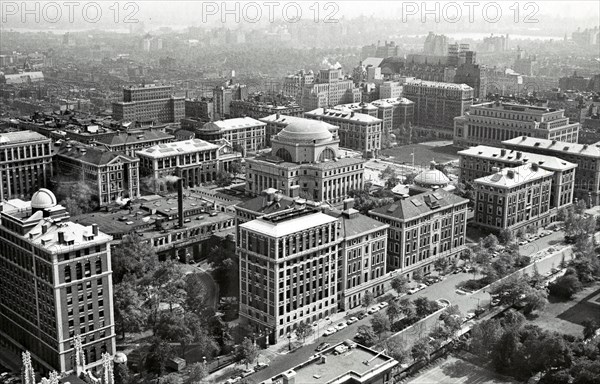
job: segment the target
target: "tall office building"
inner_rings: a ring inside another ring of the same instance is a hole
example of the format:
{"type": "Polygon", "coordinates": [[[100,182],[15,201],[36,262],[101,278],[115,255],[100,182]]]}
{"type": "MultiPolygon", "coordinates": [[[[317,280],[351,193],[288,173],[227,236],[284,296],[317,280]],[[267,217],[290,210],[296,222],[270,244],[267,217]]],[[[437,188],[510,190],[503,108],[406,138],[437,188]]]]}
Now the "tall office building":
{"type": "Polygon", "coordinates": [[[438,190],[425,192],[370,211],[368,215],[390,226],[388,233],[388,259],[387,264],[388,270],[398,270],[408,278],[417,270],[424,273],[432,272],[434,261],[439,258],[456,259],[464,252],[465,248],[468,205],[468,200],[438,188],[438,190]]]}
{"type": "Polygon", "coordinates": [[[243,117],[216,121],[205,124],[199,132],[199,136],[206,135],[217,135],[228,141],[233,147],[245,155],[249,152],[254,152],[265,147],[265,129],[266,123],[254,119],[249,117],[243,117]]]}
{"type": "Polygon", "coordinates": [[[454,129],[454,118],[461,116],[471,107],[473,100],[473,88],[465,84],[459,84],[414,80],[407,82],[404,86],[404,97],[414,102],[414,124],[419,127],[428,130],[433,130],[439,137],[452,138],[454,129]]]}
{"type": "Polygon", "coordinates": [[[52,171],[52,150],[51,139],[33,131],[20,131],[0,134],[0,201],[19,197],[28,198],[41,187],[45,187],[52,171]]]}
{"type": "Polygon", "coordinates": [[[16,353],[30,350],[35,368],[45,372],[53,370],[60,372],[69,372],[75,369],[74,337],[81,336],[87,369],[99,368],[102,363],[102,353],[114,354],[116,350],[113,308],[111,257],[109,243],[112,237],[100,232],[97,225],[85,226],[69,221],[65,208],[57,204],[55,196],[48,189],[41,189],[32,196],[31,201],[16,199],[2,203],[0,217],[0,342],[16,353]]]}
{"type": "Polygon", "coordinates": [[[213,89],[213,119],[218,120],[225,119],[231,117],[231,111],[230,106],[232,101],[237,100],[245,100],[248,96],[248,90],[246,85],[234,84],[230,81],[225,86],[218,86],[213,89]]]}
{"type": "Polygon", "coordinates": [[[113,119],[121,121],[133,121],[145,123],[151,122],[162,123],[178,123],[181,119],[185,117],[185,98],[172,96],[172,86],[166,85],[161,86],[152,84],[136,87],[131,86],[123,89],[123,101],[112,103],[113,113],[113,119]]]}
{"type": "Polygon", "coordinates": [[[568,118],[564,116],[564,110],[556,110],[543,107],[495,102],[472,105],[465,115],[455,118],[454,145],[459,146],[473,146],[481,144],[494,145],[500,145],[502,141],[521,136],[577,143],[580,123],[570,123],[568,118]]]}
{"type": "MultiPolygon", "coordinates": [[[[360,214],[351,207],[352,201],[348,201],[343,211],[321,211],[317,205],[311,206],[304,199],[295,199],[292,206],[239,225],[237,232],[237,251],[240,257],[240,315],[256,331],[266,333],[271,344],[293,331],[301,323],[311,323],[335,313],[339,310],[347,310],[361,305],[361,298],[368,291],[377,296],[383,294],[386,256],[387,226],[360,214]]],[[[275,194],[270,203],[276,206],[282,199],[275,194]]]]}

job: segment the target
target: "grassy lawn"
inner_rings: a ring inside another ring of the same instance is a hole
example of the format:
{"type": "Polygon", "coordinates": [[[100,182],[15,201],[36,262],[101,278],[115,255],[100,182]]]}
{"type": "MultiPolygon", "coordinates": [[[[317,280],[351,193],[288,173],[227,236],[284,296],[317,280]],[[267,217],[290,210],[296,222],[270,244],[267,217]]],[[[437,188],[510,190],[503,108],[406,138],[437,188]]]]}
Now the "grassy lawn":
{"type": "Polygon", "coordinates": [[[475,365],[456,357],[450,356],[441,364],[422,373],[419,376],[408,381],[407,384],[436,384],[440,383],[447,384],[461,383],[494,384],[507,384],[518,383],[488,370],[475,365]]]}
{"type": "Polygon", "coordinates": [[[542,313],[530,322],[548,330],[580,337],[583,335],[583,328],[582,323],[588,319],[600,319],[600,303],[592,301],[600,292],[600,282],[586,288],[574,296],[572,300],[566,301],[559,301],[553,297],[549,297],[549,303],[542,313]]]}
{"type": "Polygon", "coordinates": [[[437,146],[433,146],[422,143],[423,144],[413,144],[400,146],[383,150],[380,153],[386,156],[393,156],[394,158],[389,160],[394,161],[392,162],[411,164],[412,162],[412,158],[411,154],[414,150],[415,157],[414,160],[415,166],[423,168],[429,168],[429,164],[434,158],[437,163],[445,163],[458,159],[457,151],[459,150],[451,145],[437,146]]]}

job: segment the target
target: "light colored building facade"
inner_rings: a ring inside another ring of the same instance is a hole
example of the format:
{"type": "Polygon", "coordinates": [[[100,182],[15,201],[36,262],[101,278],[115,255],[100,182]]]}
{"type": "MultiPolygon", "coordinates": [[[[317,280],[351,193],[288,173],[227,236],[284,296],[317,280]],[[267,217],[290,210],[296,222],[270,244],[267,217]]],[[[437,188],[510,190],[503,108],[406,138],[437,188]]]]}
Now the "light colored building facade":
{"type": "Polygon", "coordinates": [[[267,188],[274,188],[282,191],[287,196],[300,196],[316,201],[326,201],[334,205],[342,203],[351,189],[359,189],[363,187],[364,159],[349,157],[343,157],[339,148],[339,139],[336,132],[332,134],[329,124],[319,121],[307,119],[303,119],[288,125],[278,134],[271,139],[272,149],[270,154],[246,159],[246,193],[253,195],[258,195],[267,188]]]}
{"type": "Polygon", "coordinates": [[[123,198],[137,199],[140,195],[139,172],[139,159],[118,152],[102,151],[95,148],[65,143],[59,149],[56,153],[54,159],[56,176],[65,177],[74,182],[82,181],[91,187],[94,194],[98,199],[99,206],[106,206],[123,198]]]}
{"type": "MultiPolygon", "coordinates": [[[[379,297],[384,291],[383,277],[386,271],[386,261],[387,225],[359,214],[348,201],[343,211],[321,211],[318,203],[311,206],[302,199],[296,199],[293,206],[238,225],[238,253],[240,257],[240,313],[256,331],[269,333],[271,343],[293,331],[301,323],[310,323],[324,318],[340,310],[347,310],[361,305],[363,295],[368,291],[379,297]]],[[[278,198],[274,197],[275,205],[278,198]]]]}
{"type": "Polygon", "coordinates": [[[242,149],[243,153],[254,152],[265,147],[266,143],[265,139],[266,135],[265,128],[267,124],[249,117],[235,118],[211,122],[204,125],[201,131],[206,132],[214,132],[230,143],[233,147],[242,149]]]}
{"type": "Polygon", "coordinates": [[[21,131],[0,134],[0,201],[20,197],[29,197],[40,188],[45,187],[52,172],[52,148],[51,139],[33,131],[21,131]]]}
{"type": "Polygon", "coordinates": [[[435,132],[439,137],[450,138],[453,136],[454,128],[454,118],[461,116],[471,107],[473,100],[473,88],[465,84],[459,84],[417,80],[413,80],[404,84],[404,97],[414,102],[414,124],[421,128],[435,132]]]}
{"type": "Polygon", "coordinates": [[[232,162],[240,161],[240,154],[233,151],[229,144],[217,145],[198,139],[193,139],[154,146],[137,152],[137,156],[140,160],[140,173],[150,184],[149,189],[155,192],[163,192],[167,190],[173,176],[180,177],[185,180],[185,187],[192,187],[205,183],[216,181],[218,171],[228,171],[232,162]]]}
{"type": "Polygon", "coordinates": [[[305,86],[315,83],[316,78],[312,70],[308,71],[301,70],[295,74],[289,75],[284,78],[282,90],[283,96],[290,97],[294,97],[298,102],[302,97],[302,93],[305,86]]]}
{"type": "Polygon", "coordinates": [[[337,69],[320,70],[318,82],[304,85],[300,102],[305,111],[310,111],[318,108],[322,108],[334,105],[349,103],[356,103],[361,102],[362,93],[360,88],[355,86],[353,80],[342,78],[342,71],[337,69]]]}
{"type": "Polygon", "coordinates": [[[123,102],[114,102],[112,105],[114,119],[120,121],[156,122],[161,123],[178,123],[181,119],[185,117],[185,98],[181,97],[174,97],[172,94],[172,86],[157,86],[153,84],[149,84],[141,87],[131,87],[123,89],[123,102]]]}
{"type": "Polygon", "coordinates": [[[507,149],[542,154],[559,158],[578,165],[575,172],[574,195],[574,199],[585,200],[589,206],[600,205],[600,148],[594,145],[580,144],[556,141],[556,140],[539,139],[531,137],[522,136],[501,142],[507,149]]]}
{"type": "Polygon", "coordinates": [[[573,203],[576,169],[578,165],[553,156],[518,151],[480,145],[458,152],[460,172],[459,181],[466,184],[473,184],[476,179],[490,175],[504,168],[512,168],[527,164],[536,164],[541,168],[553,172],[553,176],[551,192],[550,207],[559,209],[567,207],[573,203]]]}
{"type": "Polygon", "coordinates": [[[508,230],[515,233],[521,230],[525,231],[531,227],[536,228],[545,226],[553,221],[555,210],[551,209],[551,191],[554,172],[543,169],[536,163],[532,163],[513,168],[506,168],[487,176],[474,180],[476,197],[475,201],[474,224],[478,226],[497,233],[502,230],[508,230]]]}
{"type": "Polygon", "coordinates": [[[290,103],[285,105],[278,105],[258,102],[250,100],[235,100],[230,103],[230,110],[232,118],[239,117],[247,117],[255,119],[259,119],[274,114],[302,117],[304,111],[302,107],[294,103],[290,103]]]}
{"type": "Polygon", "coordinates": [[[382,146],[382,138],[383,134],[382,127],[382,120],[372,116],[356,112],[344,107],[335,107],[330,109],[324,108],[319,108],[305,113],[305,117],[309,119],[319,120],[339,127],[340,146],[362,152],[365,158],[378,156],[382,146]]]}
{"type": "Polygon", "coordinates": [[[464,115],[455,119],[454,145],[459,146],[473,146],[481,144],[500,146],[502,141],[512,139],[519,136],[526,136],[535,138],[577,143],[580,123],[569,123],[569,119],[564,116],[564,110],[557,110],[527,105],[509,104],[494,102],[490,102],[472,106],[464,115]]]}
{"type": "Polygon", "coordinates": [[[468,200],[443,190],[438,190],[426,192],[397,201],[392,204],[369,211],[369,216],[390,226],[388,233],[387,270],[397,270],[409,278],[417,270],[426,274],[433,270],[433,262],[439,258],[446,258],[451,260],[459,257],[465,249],[467,217],[468,209],[468,200]]]}
{"type": "Polygon", "coordinates": [[[111,257],[109,244],[111,237],[99,231],[97,225],[85,226],[68,221],[68,213],[63,206],[57,205],[55,196],[48,190],[42,189],[33,195],[31,201],[12,200],[2,203],[0,233],[0,340],[6,348],[18,354],[30,350],[34,369],[44,372],[55,371],[68,373],[75,369],[75,351],[73,345],[75,335],[81,336],[86,364],[85,369],[101,368],[103,353],[115,354],[116,348],[113,308],[111,257]]]}

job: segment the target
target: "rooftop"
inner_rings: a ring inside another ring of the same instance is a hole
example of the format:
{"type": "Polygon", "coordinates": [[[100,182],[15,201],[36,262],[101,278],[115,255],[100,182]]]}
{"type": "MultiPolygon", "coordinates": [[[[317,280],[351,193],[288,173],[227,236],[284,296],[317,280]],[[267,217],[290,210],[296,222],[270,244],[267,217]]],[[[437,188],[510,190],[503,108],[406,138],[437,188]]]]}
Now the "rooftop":
{"type": "Polygon", "coordinates": [[[397,201],[392,204],[377,208],[370,211],[374,213],[403,220],[408,220],[446,208],[451,206],[463,204],[466,206],[468,200],[441,189],[426,192],[401,200],[397,201]]]}
{"type": "Polygon", "coordinates": [[[334,353],[335,349],[345,344],[344,341],[324,351],[318,356],[287,371],[271,379],[274,382],[281,377],[285,375],[289,376],[295,374],[295,382],[304,384],[311,383],[344,383],[351,382],[355,383],[366,382],[377,375],[390,369],[397,365],[396,361],[390,357],[358,344],[353,348],[339,354],[334,353]],[[324,362],[320,356],[325,357],[324,362]]]}
{"type": "Polygon", "coordinates": [[[135,157],[126,155],[120,152],[104,151],[95,148],[82,145],[75,145],[68,142],[62,144],[60,148],[54,153],[59,157],[64,156],[72,159],[76,159],[82,162],[99,166],[108,164],[117,159],[127,162],[137,162],[140,160],[135,157]]]}
{"type": "Polygon", "coordinates": [[[446,82],[429,81],[416,79],[414,80],[410,80],[406,82],[405,86],[409,86],[411,85],[424,87],[435,88],[439,88],[455,90],[460,90],[464,91],[474,89],[469,86],[465,84],[445,83],[446,82]]]}
{"type": "Polygon", "coordinates": [[[600,156],[600,147],[595,144],[583,144],[562,142],[554,140],[535,138],[522,136],[501,142],[506,146],[517,146],[525,148],[540,149],[561,153],[599,158],[600,156]]]}
{"type": "Polygon", "coordinates": [[[578,165],[561,159],[557,157],[533,153],[516,151],[517,150],[504,149],[482,145],[469,148],[458,152],[458,155],[474,157],[482,159],[496,160],[517,165],[528,163],[536,163],[545,169],[556,171],[563,171],[577,167],[578,165]]]}
{"type": "Polygon", "coordinates": [[[511,188],[533,181],[552,176],[553,172],[542,168],[534,164],[526,164],[521,166],[512,168],[505,168],[494,174],[475,179],[475,183],[490,186],[504,188],[511,188]]]}
{"type": "Polygon", "coordinates": [[[543,107],[526,104],[505,103],[493,102],[488,102],[471,106],[471,108],[477,109],[488,108],[486,109],[503,110],[517,112],[521,112],[534,113],[540,115],[547,113],[555,112],[558,110],[551,108],[543,107]]]}
{"type": "Polygon", "coordinates": [[[213,127],[217,126],[219,130],[229,130],[262,126],[267,124],[263,122],[249,117],[243,117],[241,118],[235,118],[223,120],[215,121],[208,123],[204,125],[203,129],[209,130],[213,130],[213,127]]]}
{"type": "Polygon", "coordinates": [[[10,132],[6,133],[0,133],[0,145],[7,145],[26,142],[39,141],[49,141],[50,139],[45,136],[35,132],[27,130],[27,131],[10,132]]]}
{"type": "MultiPolygon", "coordinates": [[[[274,114],[267,116],[260,119],[259,120],[266,123],[275,122],[284,125],[288,125],[293,123],[302,122],[306,120],[312,120],[304,118],[293,116],[278,114],[274,114]]],[[[338,129],[338,127],[334,125],[324,122],[322,122],[322,125],[327,127],[330,131],[334,131],[338,129]]]]}
{"type": "Polygon", "coordinates": [[[241,225],[240,227],[272,237],[282,237],[318,226],[337,221],[337,219],[333,217],[320,212],[304,214],[297,213],[298,215],[286,220],[275,222],[269,217],[257,219],[241,225]]]}
{"type": "Polygon", "coordinates": [[[151,141],[160,140],[169,140],[174,138],[174,136],[158,130],[148,130],[146,131],[135,132],[121,133],[116,134],[113,136],[105,136],[97,138],[96,141],[100,143],[109,145],[114,146],[126,144],[131,144],[151,141]]]}
{"type": "Polygon", "coordinates": [[[350,120],[358,122],[371,123],[380,123],[383,121],[372,116],[365,114],[355,112],[348,108],[341,106],[331,108],[318,108],[309,112],[305,112],[305,116],[321,116],[326,118],[330,118],[342,120],[350,120]]]}
{"type": "Polygon", "coordinates": [[[189,154],[210,150],[214,150],[218,149],[218,146],[199,139],[194,139],[190,140],[180,141],[156,145],[136,152],[138,155],[156,158],[169,157],[174,155],[189,154]]]}

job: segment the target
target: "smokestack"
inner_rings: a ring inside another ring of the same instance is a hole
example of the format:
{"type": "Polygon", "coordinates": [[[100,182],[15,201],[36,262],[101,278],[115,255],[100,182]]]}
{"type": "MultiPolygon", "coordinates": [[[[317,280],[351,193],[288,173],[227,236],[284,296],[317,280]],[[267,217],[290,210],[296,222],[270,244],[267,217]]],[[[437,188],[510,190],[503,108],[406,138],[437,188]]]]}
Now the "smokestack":
{"type": "Polygon", "coordinates": [[[177,182],[178,196],[178,209],[179,223],[179,227],[183,227],[184,225],[184,219],[183,198],[183,179],[179,178],[177,182]]]}
{"type": "Polygon", "coordinates": [[[98,236],[98,225],[96,224],[92,224],[92,233],[94,236],[98,236]]]}

